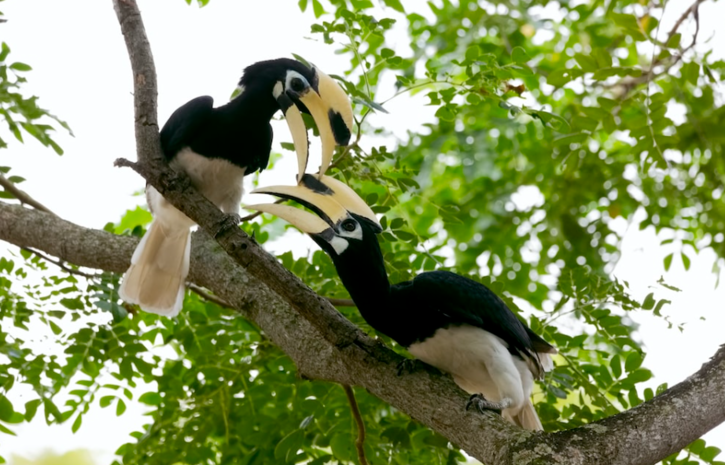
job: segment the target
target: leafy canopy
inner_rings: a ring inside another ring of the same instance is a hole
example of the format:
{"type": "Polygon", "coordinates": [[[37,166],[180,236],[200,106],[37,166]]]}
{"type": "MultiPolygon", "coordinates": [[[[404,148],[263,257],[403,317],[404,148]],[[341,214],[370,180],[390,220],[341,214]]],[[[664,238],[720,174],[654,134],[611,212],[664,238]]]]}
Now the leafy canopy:
{"type": "MultiPolygon", "coordinates": [[[[311,33],[350,58],[350,67],[337,77],[355,102],[356,118],[372,148],[366,151],[359,143],[338,152],[332,174],[351,184],[383,218],[382,248],[393,283],[425,270],[446,268],[486,283],[560,351],[556,369],[538,389],[535,401],[546,430],[576,427],[639,404],[667,388],[637,389],[652,376],[629,312],[652,312],[660,317],[668,302],[655,292],[640,302],[629,297],[626,284],[609,275],[620,254],[622,224],[633,223],[635,212],[645,212],[638,227],[667,231],[665,269],[678,257],[688,269],[692,254],[709,247],[719,257],[713,268],[718,273],[725,257],[723,186],[723,108],[718,86],[725,75],[725,64],[692,47],[697,37],[658,27],[667,4],[620,1],[559,2],[553,16],[545,16],[550,1],[488,3],[465,0],[428,2],[385,0],[379,9],[369,0],[299,0],[300,10],[314,16],[311,33]],[[437,118],[422,131],[400,139],[366,121],[369,113],[386,111],[379,94],[398,99],[424,93],[437,118]],[[407,34],[409,47],[392,47],[395,31],[407,34]],[[383,75],[395,76],[395,89],[384,88],[383,75]],[[511,297],[528,303],[523,313],[511,297]]],[[[294,365],[251,324],[230,311],[190,293],[178,320],[160,319],[125,306],[117,299],[118,276],[104,273],[87,278],[51,268],[42,258],[25,251],[0,258],[0,432],[12,435],[13,425],[32,420],[38,411],[50,422],[65,422],[76,432],[90,408],[112,408],[121,416],[129,402],[142,402],[150,407],[149,423],[118,449],[119,462],[153,464],[184,463],[358,463],[354,445],[356,430],[343,390],[335,384],[297,379],[294,365]],[[14,386],[29,385],[37,396],[23,405],[9,401],[14,386]],[[27,283],[28,270],[42,271],[42,285],[27,283]],[[138,382],[155,383],[159,389],[135,395],[138,382]],[[54,342],[40,350],[32,342],[43,338],[54,342]],[[63,406],[55,402],[61,392],[71,397],[63,406]],[[160,345],[173,350],[173,356],[160,355],[160,345]]],[[[466,458],[448,441],[365,392],[355,392],[367,427],[366,454],[370,463],[459,463],[466,458]]],[[[18,62],[0,67],[0,113],[14,136],[22,141],[21,129],[62,154],[41,117],[66,126],[19,92],[30,67],[18,62]]],[[[326,255],[315,249],[305,258],[281,254],[281,262],[323,296],[348,297],[326,255]]],[[[699,440],[663,464],[714,463],[719,450],[699,440]]],[[[280,221],[262,216],[243,227],[263,244],[285,232],[280,221]]],[[[151,217],[137,209],[105,229],[114,233],[140,235],[151,217]]],[[[340,308],[350,320],[372,333],[354,308],[340,308]]],[[[660,280],[660,288],[677,289],[660,280]]],[[[9,50],[3,43],[2,62],[9,50]]]]}

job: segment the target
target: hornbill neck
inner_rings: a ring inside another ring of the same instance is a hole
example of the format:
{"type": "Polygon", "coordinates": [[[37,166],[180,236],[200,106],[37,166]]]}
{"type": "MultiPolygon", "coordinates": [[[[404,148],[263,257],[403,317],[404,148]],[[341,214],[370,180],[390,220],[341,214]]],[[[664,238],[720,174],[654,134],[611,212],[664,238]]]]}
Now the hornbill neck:
{"type": "Polygon", "coordinates": [[[273,82],[268,85],[256,86],[252,88],[245,88],[241,95],[240,95],[222,107],[224,111],[234,118],[240,118],[245,119],[250,118],[261,121],[268,122],[280,108],[272,93],[273,87],[273,82]]]}
{"type": "Polygon", "coordinates": [[[374,326],[373,320],[379,315],[384,315],[390,299],[390,285],[384,263],[383,256],[376,237],[373,233],[369,233],[360,244],[351,243],[347,250],[340,255],[330,254],[342,282],[362,315],[370,324],[374,326]]]}

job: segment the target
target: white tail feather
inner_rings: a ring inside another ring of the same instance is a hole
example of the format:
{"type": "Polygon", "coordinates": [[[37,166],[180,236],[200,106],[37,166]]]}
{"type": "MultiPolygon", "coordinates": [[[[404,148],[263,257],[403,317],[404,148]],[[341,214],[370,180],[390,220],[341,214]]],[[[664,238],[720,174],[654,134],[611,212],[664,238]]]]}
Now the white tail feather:
{"type": "Polygon", "coordinates": [[[125,301],[137,304],[145,311],[171,317],[175,316],[180,312],[183,302],[185,290],[185,281],[189,271],[190,251],[190,228],[169,227],[160,221],[153,221],[134,252],[131,265],[124,276],[119,295],[125,301]]]}
{"type": "Polygon", "coordinates": [[[518,412],[514,414],[509,410],[503,410],[502,413],[503,418],[525,429],[535,431],[543,431],[543,427],[539,419],[536,411],[530,399],[527,399],[522,407],[518,412]]]}

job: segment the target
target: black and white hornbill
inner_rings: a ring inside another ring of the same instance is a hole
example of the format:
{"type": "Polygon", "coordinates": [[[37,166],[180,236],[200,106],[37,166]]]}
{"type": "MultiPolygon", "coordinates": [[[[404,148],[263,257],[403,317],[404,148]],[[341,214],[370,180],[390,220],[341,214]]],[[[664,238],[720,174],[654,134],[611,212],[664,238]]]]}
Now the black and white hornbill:
{"type": "MultiPolygon", "coordinates": [[[[335,81],[315,67],[309,67],[295,60],[282,58],[253,64],[246,68],[239,83],[241,93],[227,104],[214,108],[212,96],[204,96],[193,99],[175,111],[161,130],[160,136],[163,153],[173,167],[186,172],[197,189],[224,212],[231,215],[238,215],[243,189],[243,177],[267,166],[273,138],[270,120],[277,111],[282,110],[291,131],[298,159],[299,178],[305,173],[308,157],[307,132],[300,111],[312,114],[320,133],[322,145],[321,174],[329,167],[335,146],[348,144],[352,128],[352,109],[347,95],[335,81]]],[[[194,222],[174,207],[152,186],[147,186],[146,195],[154,219],[132,257],[132,264],[124,276],[119,294],[125,301],[138,304],[145,311],[172,316],[178,314],[183,302],[186,277],[188,273],[190,252],[190,232],[194,222]]]]}
{"type": "Polygon", "coordinates": [[[382,229],[372,210],[349,186],[333,178],[305,175],[297,186],[276,186],[257,189],[252,193],[264,193],[294,200],[312,210],[315,214],[283,204],[267,204],[251,205],[244,208],[270,213],[287,221],[310,236],[331,258],[341,279],[364,319],[376,330],[390,337],[417,358],[450,374],[462,389],[473,395],[470,402],[479,409],[501,410],[504,418],[526,429],[541,431],[542,427],[530,399],[534,379],[540,379],[553,365],[550,355],[557,350],[523,324],[497,295],[480,283],[453,273],[444,271],[424,272],[412,280],[390,285],[376,236],[382,229]]]}

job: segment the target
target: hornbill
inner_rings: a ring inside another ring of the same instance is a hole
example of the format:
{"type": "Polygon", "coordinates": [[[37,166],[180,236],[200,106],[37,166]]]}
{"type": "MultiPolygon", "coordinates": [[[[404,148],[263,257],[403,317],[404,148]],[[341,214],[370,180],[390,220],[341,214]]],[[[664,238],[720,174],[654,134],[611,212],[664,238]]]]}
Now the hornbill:
{"type": "MultiPolygon", "coordinates": [[[[243,177],[267,166],[273,138],[270,120],[277,111],[282,110],[291,131],[298,159],[298,178],[304,174],[308,158],[307,132],[300,111],[312,114],[320,133],[322,145],[321,174],[329,166],[336,144],[347,145],[350,139],[352,124],[352,109],[347,95],[335,81],[315,67],[310,67],[291,59],[282,58],[252,64],[245,69],[239,83],[240,94],[225,105],[215,108],[211,96],[197,97],[177,109],[162,128],[160,135],[161,146],[165,157],[173,168],[186,172],[197,189],[224,212],[237,218],[243,191],[243,177]]],[[[146,186],[147,202],[155,218],[133,254],[131,265],[125,274],[119,293],[125,301],[138,304],[144,311],[171,316],[178,314],[182,306],[189,265],[191,228],[195,223],[172,205],[152,186],[146,186]]]]}
{"type": "Polygon", "coordinates": [[[530,399],[534,379],[542,379],[544,372],[554,368],[550,355],[557,350],[522,323],[497,295],[485,286],[468,278],[446,271],[425,272],[408,281],[390,285],[376,234],[383,230],[369,206],[347,185],[331,177],[304,175],[297,186],[276,186],[257,189],[252,193],[264,193],[295,201],[312,210],[315,214],[283,204],[267,204],[251,205],[244,208],[273,214],[287,221],[310,236],[331,258],[343,283],[364,319],[376,330],[390,337],[418,359],[450,374],[459,386],[472,395],[466,408],[473,404],[480,412],[486,409],[501,410],[504,418],[526,429],[541,430],[542,426],[530,399]]]}

